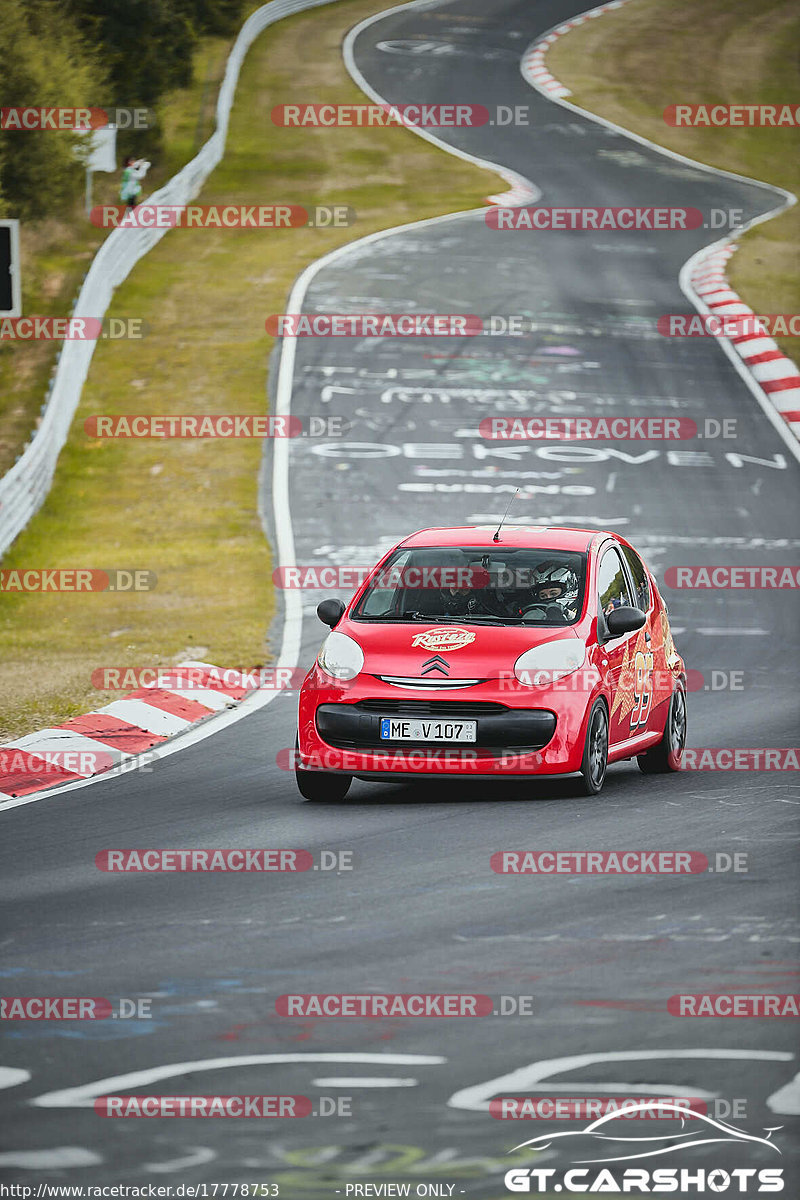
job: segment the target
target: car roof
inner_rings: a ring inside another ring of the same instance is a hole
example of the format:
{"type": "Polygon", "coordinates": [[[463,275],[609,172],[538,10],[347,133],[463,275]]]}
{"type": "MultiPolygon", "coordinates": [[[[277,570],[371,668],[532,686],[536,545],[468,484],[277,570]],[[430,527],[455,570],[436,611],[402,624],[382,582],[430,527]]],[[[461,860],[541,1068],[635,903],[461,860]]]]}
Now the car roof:
{"type": "Polygon", "coordinates": [[[473,546],[499,549],[504,546],[525,547],[569,551],[586,551],[598,534],[598,530],[587,530],[578,528],[507,524],[501,529],[499,542],[492,541],[498,526],[492,525],[429,528],[417,531],[398,544],[405,547],[473,546]]]}

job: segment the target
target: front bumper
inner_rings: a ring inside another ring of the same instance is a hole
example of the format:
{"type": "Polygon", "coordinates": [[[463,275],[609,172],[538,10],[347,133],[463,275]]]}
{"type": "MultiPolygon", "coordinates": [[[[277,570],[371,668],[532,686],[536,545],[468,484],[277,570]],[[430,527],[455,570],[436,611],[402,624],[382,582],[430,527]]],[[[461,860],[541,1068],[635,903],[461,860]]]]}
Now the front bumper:
{"type": "Polygon", "coordinates": [[[398,688],[367,674],[348,684],[336,685],[315,666],[301,689],[299,705],[299,765],[304,769],[380,777],[399,773],[454,776],[564,774],[580,771],[588,712],[597,693],[556,688],[532,688],[489,680],[468,689],[437,689],[435,698],[414,689],[398,688]],[[477,720],[477,742],[473,744],[384,741],[379,736],[381,716],[407,716],[446,720],[477,720]]]}

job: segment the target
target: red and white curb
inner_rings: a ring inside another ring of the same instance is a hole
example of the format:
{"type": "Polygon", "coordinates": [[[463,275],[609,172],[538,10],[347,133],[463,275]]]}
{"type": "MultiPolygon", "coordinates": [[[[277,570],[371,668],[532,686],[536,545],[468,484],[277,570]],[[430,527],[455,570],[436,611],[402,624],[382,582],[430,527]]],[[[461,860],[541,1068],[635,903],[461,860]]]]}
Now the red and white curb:
{"type": "Polygon", "coordinates": [[[134,691],[124,697],[87,714],[71,718],[63,724],[29,734],[0,746],[0,802],[99,775],[128,761],[134,766],[133,760],[217,713],[236,706],[253,690],[252,682],[238,672],[219,669],[210,664],[199,662],[183,662],[175,669],[158,671],[158,683],[134,691]],[[186,680],[186,668],[192,668],[194,686],[190,689],[169,684],[186,680]]]}
{"type": "Polygon", "coordinates": [[[524,78],[538,90],[550,96],[566,97],[572,94],[568,88],[555,79],[545,66],[545,57],[552,44],[560,37],[586,22],[607,12],[622,7],[628,0],[608,0],[610,1],[587,11],[552,29],[538,41],[529,46],[522,57],[521,70],[524,78]]]}
{"type": "MultiPolygon", "coordinates": [[[[772,405],[794,435],[800,440],[800,373],[796,364],[782,352],[774,340],[763,333],[748,333],[728,338],[737,354],[772,405]]],[[[696,259],[689,274],[689,284],[707,312],[721,317],[732,316],[753,316],[753,311],[730,286],[725,271],[728,260],[738,248],[736,242],[714,246],[696,259]]]]}
{"type": "MultiPolygon", "coordinates": [[[[731,352],[726,349],[726,339],[719,339],[764,411],[795,453],[800,436],[800,376],[797,365],[783,353],[772,339],[764,334],[751,334],[730,338],[731,352]]],[[[532,87],[560,105],[678,161],[685,162],[703,170],[759,186],[769,187],[785,196],[784,204],[748,223],[740,232],[777,214],[796,201],[794,195],[784,189],[727,171],[721,171],[670,150],[565,100],[572,93],[548,71],[545,65],[546,52],[558,38],[590,20],[622,6],[629,0],[610,0],[550,30],[523,52],[521,74],[532,87]]],[[[739,246],[732,240],[716,243],[699,252],[686,263],[680,277],[681,287],[700,312],[722,315],[753,315],[752,311],[730,287],[725,272],[726,262],[739,246]]]]}

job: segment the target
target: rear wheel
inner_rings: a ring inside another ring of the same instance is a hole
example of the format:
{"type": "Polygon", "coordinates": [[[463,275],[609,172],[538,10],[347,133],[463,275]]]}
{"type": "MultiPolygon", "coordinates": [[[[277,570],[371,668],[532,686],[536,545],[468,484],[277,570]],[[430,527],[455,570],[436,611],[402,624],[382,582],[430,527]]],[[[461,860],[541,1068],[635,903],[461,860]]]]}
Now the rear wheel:
{"type": "Polygon", "coordinates": [[[646,774],[670,773],[681,769],[686,742],[687,726],[687,711],[685,690],[683,684],[679,683],[671,697],[663,736],[660,742],[645,754],[639,755],[637,759],[640,770],[646,774]]]}
{"type": "Polygon", "coordinates": [[[334,803],[344,799],[352,782],[352,776],[344,774],[305,770],[299,766],[299,746],[296,740],[295,747],[295,772],[297,787],[304,799],[322,803],[334,803]]]}
{"type": "Polygon", "coordinates": [[[596,700],[589,718],[581,768],[582,790],[584,795],[595,795],[599,793],[603,785],[606,773],[608,756],[609,733],[608,714],[603,700],[596,700]]]}

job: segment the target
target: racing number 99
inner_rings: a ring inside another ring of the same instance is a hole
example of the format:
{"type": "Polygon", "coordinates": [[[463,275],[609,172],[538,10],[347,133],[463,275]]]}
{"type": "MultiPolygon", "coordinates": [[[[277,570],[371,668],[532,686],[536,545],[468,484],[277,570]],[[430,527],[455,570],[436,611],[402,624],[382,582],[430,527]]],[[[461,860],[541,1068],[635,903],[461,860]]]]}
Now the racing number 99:
{"type": "Polygon", "coordinates": [[[647,723],[652,699],[653,683],[652,677],[653,663],[653,656],[652,652],[637,651],[634,658],[634,706],[631,713],[630,727],[631,731],[647,723]]]}

